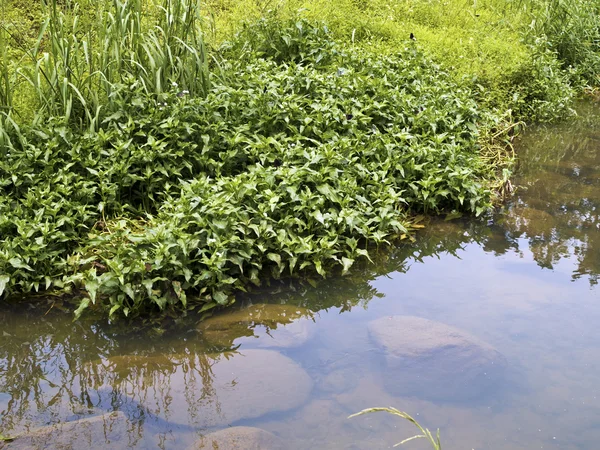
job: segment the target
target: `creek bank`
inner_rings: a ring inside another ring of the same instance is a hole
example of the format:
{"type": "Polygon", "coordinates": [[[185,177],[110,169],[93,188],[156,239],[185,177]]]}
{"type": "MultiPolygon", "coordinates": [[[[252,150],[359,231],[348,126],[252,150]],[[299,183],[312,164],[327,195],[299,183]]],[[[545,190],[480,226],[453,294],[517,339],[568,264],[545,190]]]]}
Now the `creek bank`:
{"type": "MultiPolygon", "coordinates": [[[[0,297],[53,288],[57,293],[78,291],[76,317],[88,309],[125,317],[185,310],[200,305],[203,312],[215,306],[231,306],[237,294],[267,281],[285,276],[324,276],[349,270],[358,261],[368,261],[372,248],[405,238],[421,227],[414,215],[455,210],[480,215],[494,203],[498,167],[485,158],[481,140],[492,128],[498,137],[512,129],[503,117],[479,106],[469,86],[459,82],[411,41],[385,53],[336,41],[324,24],[292,20],[253,24],[217,56],[223,57],[223,73],[203,95],[178,95],[189,87],[183,83],[156,96],[145,91],[132,76],[100,107],[93,125],[42,114],[34,123],[0,129],[0,155],[0,267],[0,297]],[[274,29],[295,38],[279,40],[272,48],[274,29]]],[[[94,55],[105,58],[100,47],[94,55]]]]}
{"type": "Polygon", "coordinates": [[[397,396],[412,396],[425,399],[444,401],[462,401],[472,399],[484,394],[499,382],[507,363],[505,357],[489,344],[459,329],[431,320],[410,316],[391,316],[374,320],[367,324],[371,338],[383,353],[386,367],[383,372],[383,381],[387,390],[397,396]]]}

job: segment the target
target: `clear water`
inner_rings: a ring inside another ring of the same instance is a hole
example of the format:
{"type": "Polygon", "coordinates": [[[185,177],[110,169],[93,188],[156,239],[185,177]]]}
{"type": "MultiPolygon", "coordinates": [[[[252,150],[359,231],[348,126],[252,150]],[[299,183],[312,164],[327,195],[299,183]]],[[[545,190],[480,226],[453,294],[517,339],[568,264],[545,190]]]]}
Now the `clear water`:
{"type": "MultiPolygon", "coordinates": [[[[0,315],[0,433],[7,435],[25,434],[40,427],[118,411],[125,413],[128,432],[117,442],[93,441],[91,447],[185,448],[206,432],[233,425],[257,426],[282,438],[290,449],[384,449],[415,433],[409,424],[381,412],[351,419],[346,416],[368,407],[393,406],[410,413],[431,429],[440,428],[444,449],[597,449],[600,436],[600,300],[597,284],[600,271],[600,106],[584,105],[579,122],[529,130],[518,144],[521,163],[517,194],[510,203],[485,220],[432,221],[413,243],[406,243],[378,255],[374,264],[356,268],[349,276],[314,282],[276,284],[239,301],[239,308],[264,303],[289,305],[292,309],[269,318],[268,329],[243,320],[244,325],[218,331],[198,330],[194,316],[172,324],[166,332],[129,333],[91,318],[74,323],[58,301],[44,300],[33,306],[1,306],[0,315]],[[418,316],[456,327],[492,345],[506,357],[508,367],[500,381],[477,398],[435,400],[422,391],[417,395],[394,396],[385,388],[386,371],[382,351],[370,338],[367,325],[372,320],[395,315],[418,316]],[[242,391],[236,377],[251,358],[253,348],[266,348],[294,361],[295,371],[286,372],[276,363],[267,362],[266,375],[252,385],[251,392],[242,391]],[[312,386],[307,389],[306,373],[312,386]]],[[[424,441],[412,441],[406,448],[426,449],[424,441]]]]}

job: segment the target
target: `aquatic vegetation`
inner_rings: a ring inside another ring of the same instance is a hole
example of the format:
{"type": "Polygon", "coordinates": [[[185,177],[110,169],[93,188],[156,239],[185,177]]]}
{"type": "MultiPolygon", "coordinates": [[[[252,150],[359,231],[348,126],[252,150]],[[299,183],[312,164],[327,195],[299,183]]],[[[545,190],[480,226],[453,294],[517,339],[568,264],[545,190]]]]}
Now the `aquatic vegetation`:
{"type": "MultiPolygon", "coordinates": [[[[320,2],[285,2],[275,9],[263,2],[253,4],[245,18],[256,16],[257,21],[244,23],[233,19],[240,6],[211,2],[215,27],[228,17],[234,26],[230,35],[213,30],[208,63],[199,4],[185,0],[167,0],[159,4],[137,0],[103,2],[93,15],[75,2],[51,2],[36,10],[31,23],[41,19],[40,29],[22,40],[6,25],[0,31],[0,85],[0,295],[26,294],[46,289],[72,294],[78,303],[77,316],[89,308],[127,315],[170,308],[203,310],[230,304],[237,293],[275,277],[347,272],[357,260],[368,259],[371,249],[408,236],[420,226],[414,216],[446,212],[483,214],[497,198],[510,193],[510,169],[514,156],[510,144],[519,118],[549,120],[568,115],[575,89],[553,50],[521,39],[522,31],[504,29],[459,56],[474,57],[472,65],[450,51],[444,58],[432,30],[455,31],[440,4],[428,11],[415,4],[407,13],[418,41],[402,37],[386,20],[402,13],[377,0],[364,4],[340,2],[341,16],[320,2]],[[514,67],[500,75],[485,58],[500,48],[514,67]],[[371,22],[361,20],[356,8],[369,11],[371,22]],[[316,14],[328,20],[327,24],[314,20],[316,14]],[[311,6],[298,14],[298,6],[311,6]]],[[[469,18],[469,9],[453,11],[451,16],[483,37],[485,28],[469,18]]],[[[487,5],[475,14],[488,24],[505,15],[487,5]]]]}
{"type": "MultiPolygon", "coordinates": [[[[110,312],[137,313],[149,307],[186,306],[189,293],[202,308],[229,304],[234,293],[266,278],[315,272],[323,276],[336,267],[346,272],[358,257],[368,258],[369,244],[385,244],[418,228],[410,219],[415,213],[461,210],[480,215],[493,201],[494,166],[482,161],[479,129],[501,124],[499,118],[478,108],[469,89],[457,83],[412,43],[389,56],[337,45],[322,26],[303,21],[293,21],[284,26],[282,37],[303,29],[312,39],[282,39],[283,47],[239,45],[239,40],[224,48],[219,74],[206,96],[178,92],[179,86],[160,96],[148,92],[145,83],[132,79],[114,92],[115,112],[97,124],[98,130],[66,126],[63,116],[19,126],[7,115],[0,167],[3,193],[0,197],[0,268],[3,290],[14,293],[48,289],[88,291],[77,313],[96,303],[110,312]],[[330,48],[327,62],[313,51],[318,48],[330,48]],[[246,52],[261,52],[261,58],[244,59],[246,52]]],[[[266,38],[268,28],[259,29],[257,43],[266,38]]]]}
{"type": "Polygon", "coordinates": [[[417,427],[421,433],[421,434],[405,439],[393,446],[396,447],[416,439],[425,438],[431,445],[434,450],[441,450],[440,432],[438,428],[435,438],[427,428],[423,428],[414,418],[407,413],[392,407],[377,407],[365,409],[348,417],[351,418],[370,413],[377,412],[386,412],[397,416],[408,421],[417,427]]]}

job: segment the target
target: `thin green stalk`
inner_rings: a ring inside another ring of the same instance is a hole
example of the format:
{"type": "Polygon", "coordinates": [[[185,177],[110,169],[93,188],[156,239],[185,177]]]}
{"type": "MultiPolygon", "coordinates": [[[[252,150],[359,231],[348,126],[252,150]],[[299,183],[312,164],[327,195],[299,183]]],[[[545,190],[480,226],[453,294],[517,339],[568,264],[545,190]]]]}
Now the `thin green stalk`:
{"type": "Polygon", "coordinates": [[[409,438],[402,440],[393,446],[396,447],[404,444],[415,439],[424,438],[429,442],[434,450],[441,450],[442,448],[440,438],[440,433],[438,428],[435,438],[427,428],[423,428],[414,418],[407,413],[392,407],[377,407],[365,409],[348,417],[351,418],[370,413],[377,412],[386,412],[400,417],[410,422],[418,428],[421,434],[415,435],[409,438]]]}

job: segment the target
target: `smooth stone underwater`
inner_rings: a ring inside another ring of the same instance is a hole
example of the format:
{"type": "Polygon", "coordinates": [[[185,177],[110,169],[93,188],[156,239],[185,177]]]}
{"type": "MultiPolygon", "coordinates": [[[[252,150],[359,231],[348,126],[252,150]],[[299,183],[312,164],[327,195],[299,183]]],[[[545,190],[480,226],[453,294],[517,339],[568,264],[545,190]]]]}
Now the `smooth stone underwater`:
{"type": "Polygon", "coordinates": [[[101,443],[111,449],[117,450],[130,448],[130,442],[128,442],[128,424],[125,415],[121,412],[111,412],[103,415],[42,427],[17,437],[11,442],[0,442],[0,449],[15,450],[75,450],[91,448],[101,443]]]}
{"type": "Polygon", "coordinates": [[[384,353],[386,367],[383,376],[386,389],[395,395],[416,397],[426,399],[451,401],[472,399],[483,394],[498,382],[506,365],[506,360],[502,354],[485,342],[459,329],[437,322],[413,316],[391,316],[370,321],[368,327],[371,338],[384,353]]]}
{"type": "Polygon", "coordinates": [[[143,409],[149,420],[153,417],[159,421],[201,429],[229,425],[243,419],[254,419],[269,413],[286,411],[302,405],[307,399],[313,387],[312,380],[302,367],[289,358],[271,350],[249,349],[236,352],[214,355],[166,355],[162,357],[163,361],[157,356],[146,357],[148,362],[142,363],[143,357],[135,355],[128,357],[121,356],[101,361],[96,371],[104,378],[105,388],[120,384],[120,380],[110,380],[116,376],[126,383],[122,409],[137,414],[143,409]],[[121,378],[118,374],[127,375],[121,378]]]}

